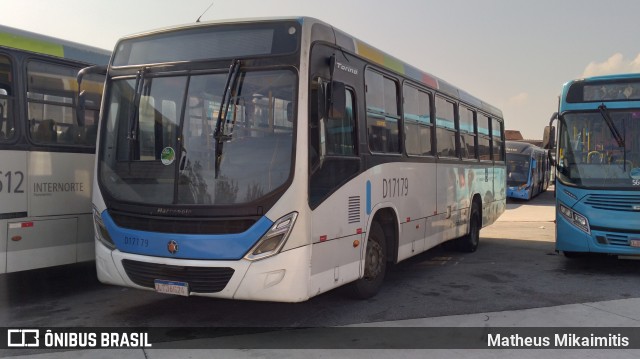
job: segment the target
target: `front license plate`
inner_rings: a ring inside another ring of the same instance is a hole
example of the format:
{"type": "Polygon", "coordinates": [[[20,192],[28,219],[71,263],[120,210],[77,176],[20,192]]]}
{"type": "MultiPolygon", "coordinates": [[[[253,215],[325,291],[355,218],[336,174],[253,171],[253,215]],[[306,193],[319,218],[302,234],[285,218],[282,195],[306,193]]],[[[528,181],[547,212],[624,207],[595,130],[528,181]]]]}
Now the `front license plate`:
{"type": "Polygon", "coordinates": [[[171,281],[165,280],[156,279],[154,282],[155,290],[160,293],[170,294],[184,296],[189,296],[189,288],[188,283],[184,282],[171,281]]]}
{"type": "Polygon", "coordinates": [[[630,246],[633,247],[640,247],[640,239],[632,239],[634,240],[630,240],[630,246]]]}

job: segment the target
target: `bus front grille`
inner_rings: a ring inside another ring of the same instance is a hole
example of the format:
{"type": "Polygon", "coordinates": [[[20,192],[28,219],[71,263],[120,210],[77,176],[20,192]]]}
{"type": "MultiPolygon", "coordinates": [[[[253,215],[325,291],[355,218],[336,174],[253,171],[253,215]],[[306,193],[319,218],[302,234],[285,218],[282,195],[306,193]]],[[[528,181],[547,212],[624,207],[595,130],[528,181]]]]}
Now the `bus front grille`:
{"type": "Polygon", "coordinates": [[[224,289],[234,273],[234,269],[226,267],[204,267],[182,266],[168,265],[135,261],[124,259],[122,263],[126,273],[132,282],[143,287],[154,288],[154,283],[155,279],[175,281],[189,283],[189,291],[200,293],[214,293],[222,291],[224,289]]]}
{"type": "Polygon", "coordinates": [[[640,208],[640,195],[606,195],[594,194],[588,196],[585,200],[585,204],[597,209],[616,211],[638,211],[637,208],[640,208]]]}
{"type": "Polygon", "coordinates": [[[257,222],[257,218],[180,218],[147,216],[137,215],[110,210],[109,214],[118,227],[151,232],[158,232],[188,234],[235,234],[244,232],[250,228],[257,222]]]}

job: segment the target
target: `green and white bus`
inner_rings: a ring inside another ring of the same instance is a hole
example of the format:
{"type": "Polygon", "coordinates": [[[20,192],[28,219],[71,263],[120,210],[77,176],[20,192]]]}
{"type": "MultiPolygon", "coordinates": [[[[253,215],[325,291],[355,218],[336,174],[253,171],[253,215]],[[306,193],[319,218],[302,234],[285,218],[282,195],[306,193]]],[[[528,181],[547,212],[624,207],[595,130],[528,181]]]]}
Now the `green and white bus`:
{"type": "Polygon", "coordinates": [[[255,300],[298,302],[346,284],[357,297],[374,296],[381,286],[387,266],[454,239],[459,249],[472,253],[478,246],[480,228],[493,223],[505,209],[506,179],[503,118],[501,111],[436,77],[415,68],[317,19],[302,17],[191,24],[122,38],[117,44],[108,68],[100,127],[93,199],[96,228],[96,262],[99,279],[106,283],[175,294],[255,300]]]}
{"type": "Polygon", "coordinates": [[[76,77],[79,70],[91,64],[106,64],[111,56],[108,51],[7,27],[0,25],[0,273],[20,271],[72,263],[94,259],[93,229],[91,210],[91,189],[99,108],[104,77],[97,75],[88,76],[83,89],[86,93],[85,116],[79,121],[76,117],[76,100],[78,93],[76,77]]]}

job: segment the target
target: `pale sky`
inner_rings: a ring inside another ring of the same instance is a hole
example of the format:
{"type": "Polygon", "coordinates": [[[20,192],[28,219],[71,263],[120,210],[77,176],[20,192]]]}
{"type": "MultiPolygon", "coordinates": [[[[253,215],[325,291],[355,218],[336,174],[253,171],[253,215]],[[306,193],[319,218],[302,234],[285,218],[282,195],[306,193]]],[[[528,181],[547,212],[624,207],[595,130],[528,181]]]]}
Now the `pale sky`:
{"type": "MultiPolygon", "coordinates": [[[[640,72],[640,0],[626,0],[380,0],[215,0],[211,9],[203,15],[201,21],[233,18],[279,16],[312,16],[320,19],[418,68],[437,76],[502,109],[507,129],[520,130],[525,138],[541,139],[543,130],[553,112],[557,110],[559,92],[563,83],[572,79],[590,75],[632,72],[640,72]]],[[[119,37],[148,30],[194,22],[210,4],[212,0],[0,0],[0,24],[111,50],[119,37]]]]}

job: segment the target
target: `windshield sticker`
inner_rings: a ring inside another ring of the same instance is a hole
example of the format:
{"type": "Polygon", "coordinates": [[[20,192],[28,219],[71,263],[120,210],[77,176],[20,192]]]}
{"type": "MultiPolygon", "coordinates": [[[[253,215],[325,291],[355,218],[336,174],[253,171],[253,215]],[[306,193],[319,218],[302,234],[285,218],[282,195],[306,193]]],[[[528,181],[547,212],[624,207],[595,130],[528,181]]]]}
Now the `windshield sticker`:
{"type": "Polygon", "coordinates": [[[635,180],[640,180],[640,168],[633,168],[630,173],[630,177],[635,180]]]}
{"type": "Polygon", "coordinates": [[[171,147],[166,147],[162,150],[161,155],[161,160],[164,165],[170,165],[174,162],[175,158],[175,152],[173,148],[171,147]]]}

